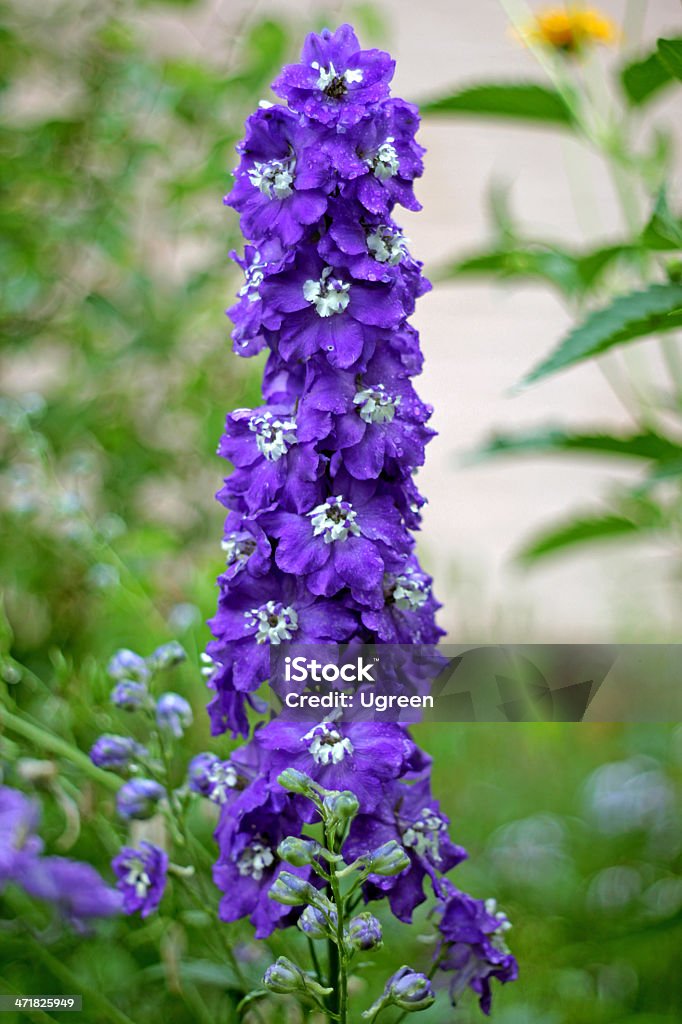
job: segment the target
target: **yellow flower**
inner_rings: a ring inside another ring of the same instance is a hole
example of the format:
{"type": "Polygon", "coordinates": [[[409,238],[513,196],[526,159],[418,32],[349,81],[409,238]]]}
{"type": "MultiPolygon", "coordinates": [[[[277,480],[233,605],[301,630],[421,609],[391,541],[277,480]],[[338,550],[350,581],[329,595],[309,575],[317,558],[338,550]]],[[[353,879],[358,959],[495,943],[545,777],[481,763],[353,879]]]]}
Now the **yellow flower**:
{"type": "Polygon", "coordinates": [[[615,43],[618,37],[617,28],[611,20],[597,10],[588,8],[552,8],[538,13],[521,34],[523,39],[529,42],[539,44],[569,54],[579,53],[590,45],[601,43],[607,45],[615,43]]]}

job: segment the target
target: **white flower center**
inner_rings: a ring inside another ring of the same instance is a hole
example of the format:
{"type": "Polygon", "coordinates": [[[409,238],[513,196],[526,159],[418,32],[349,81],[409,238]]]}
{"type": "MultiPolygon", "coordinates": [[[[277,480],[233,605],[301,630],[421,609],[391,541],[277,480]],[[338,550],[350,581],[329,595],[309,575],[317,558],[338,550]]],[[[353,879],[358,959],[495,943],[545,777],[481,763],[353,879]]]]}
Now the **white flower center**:
{"type": "Polygon", "coordinates": [[[385,263],[393,266],[398,265],[406,254],[406,240],[403,234],[387,225],[378,225],[372,234],[367,235],[367,242],[368,250],[378,262],[385,263]]]}
{"type": "Polygon", "coordinates": [[[231,567],[235,565],[240,565],[240,568],[245,563],[256,548],[256,542],[249,534],[232,533],[221,541],[221,547],[225,555],[225,560],[226,566],[231,567]]]}
{"type": "Polygon", "coordinates": [[[405,573],[396,577],[391,591],[391,595],[396,606],[405,610],[415,610],[423,606],[428,599],[429,593],[429,586],[417,576],[413,568],[408,568],[405,573]]]}
{"type": "Polygon", "coordinates": [[[504,935],[513,927],[511,923],[504,912],[497,910],[497,901],[493,898],[485,900],[485,909],[488,914],[496,919],[499,923],[495,931],[491,934],[490,939],[492,945],[500,952],[504,954],[509,953],[509,948],[504,935]]]}
{"type": "Polygon", "coordinates": [[[359,69],[348,69],[339,75],[331,61],[328,67],[322,66],[317,62],[312,62],[311,67],[318,72],[316,87],[331,98],[341,98],[347,91],[347,86],[354,83],[360,83],[363,79],[363,72],[359,69]]]}
{"type": "Polygon", "coordinates": [[[292,195],[295,166],[295,159],[292,155],[289,159],[275,159],[265,162],[254,162],[253,166],[248,172],[249,180],[253,186],[270,199],[282,200],[292,195]]]}
{"type": "Polygon", "coordinates": [[[290,606],[284,607],[281,603],[270,600],[259,608],[244,613],[247,626],[251,628],[258,627],[255,636],[256,642],[262,644],[268,642],[274,645],[278,645],[284,640],[290,640],[293,634],[298,628],[298,617],[294,608],[290,606]]]}
{"type": "Polygon", "coordinates": [[[400,403],[400,396],[393,397],[385,392],[384,384],[378,384],[358,391],[355,395],[353,401],[361,418],[368,423],[379,423],[390,422],[394,419],[396,408],[400,403]]]}
{"type": "Polygon", "coordinates": [[[325,267],[319,280],[309,279],[304,282],[303,293],[306,300],[314,305],[319,316],[326,317],[342,312],[348,307],[350,284],[332,276],[332,267],[325,267]]]}
{"type": "Polygon", "coordinates": [[[397,152],[393,145],[394,137],[388,137],[385,142],[380,145],[372,158],[368,161],[368,165],[373,172],[375,177],[381,180],[386,180],[398,174],[399,168],[399,160],[397,152]]]}
{"type": "Polygon", "coordinates": [[[229,761],[225,762],[217,761],[211,766],[207,777],[211,787],[209,794],[210,800],[221,805],[228,799],[229,791],[233,789],[237,786],[239,779],[238,773],[232,764],[229,761]]]}
{"type": "Polygon", "coordinates": [[[356,536],[360,534],[360,529],[356,522],[357,514],[350,503],[346,501],[340,496],[331,497],[324,503],[317,506],[307,514],[311,519],[314,530],[312,535],[317,536],[322,535],[325,543],[331,543],[337,541],[345,541],[351,533],[356,536]]]}
{"type": "Polygon", "coordinates": [[[256,441],[258,449],[268,461],[277,461],[287,453],[289,447],[296,443],[296,422],[292,419],[284,420],[274,419],[272,413],[266,411],[265,413],[252,416],[249,421],[249,427],[256,435],[256,441]]]}
{"type": "Polygon", "coordinates": [[[446,830],[445,822],[436,812],[427,807],[421,810],[418,817],[403,833],[403,844],[407,847],[414,849],[418,856],[427,857],[436,862],[440,861],[440,853],[439,848],[440,834],[446,830]]]}
{"type": "Polygon", "coordinates": [[[244,269],[245,277],[245,282],[238,294],[241,297],[248,297],[249,301],[254,302],[260,298],[259,289],[264,279],[264,270],[268,267],[268,262],[261,259],[260,253],[256,251],[253,255],[252,262],[244,269]]]}
{"type": "Polygon", "coordinates": [[[328,722],[322,722],[313,727],[302,739],[307,743],[308,749],[315,762],[321,765],[338,764],[348,755],[352,754],[354,749],[350,739],[341,735],[335,726],[328,722]]]}
{"type": "Polygon", "coordinates": [[[216,662],[205,652],[201,652],[200,659],[202,663],[201,674],[207,681],[213,676],[218,666],[216,662]]]}
{"type": "Polygon", "coordinates": [[[246,877],[251,877],[257,881],[261,880],[266,869],[274,863],[274,855],[271,849],[258,841],[254,841],[242,852],[237,863],[238,871],[241,876],[246,877]]]}
{"type": "Polygon", "coordinates": [[[151,885],[151,880],[146,870],[145,863],[138,857],[134,857],[125,862],[125,866],[129,869],[124,879],[125,883],[134,888],[136,897],[141,899],[145,897],[151,885]]]}

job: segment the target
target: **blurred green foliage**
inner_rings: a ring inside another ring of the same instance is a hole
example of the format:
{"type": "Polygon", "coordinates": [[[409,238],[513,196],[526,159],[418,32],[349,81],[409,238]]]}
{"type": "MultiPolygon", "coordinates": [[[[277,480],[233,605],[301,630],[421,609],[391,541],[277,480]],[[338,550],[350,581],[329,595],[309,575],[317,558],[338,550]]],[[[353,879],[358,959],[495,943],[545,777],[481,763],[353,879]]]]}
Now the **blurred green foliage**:
{"type": "MultiPolygon", "coordinates": [[[[49,851],[87,860],[111,879],[108,863],[124,837],[114,821],[113,792],[84,768],[84,754],[98,734],[123,728],[107,704],[109,684],[102,668],[115,648],[125,644],[145,654],[175,635],[192,655],[172,684],[194,704],[196,719],[172,768],[179,783],[190,752],[230,747],[210,740],[196,656],[206,637],[202,620],[212,611],[222,513],[212,499],[222,466],[211,458],[227,409],[257,401],[260,366],[232,358],[221,310],[235,291],[227,256],[240,243],[235,219],[220,209],[243,121],[309,26],[249,8],[236,31],[218,30],[200,46],[188,26],[197,4],[178,1],[172,11],[181,39],[168,28],[168,9],[131,0],[59,0],[40,6],[31,0],[2,5],[2,141],[3,373],[5,393],[0,410],[0,528],[5,615],[0,615],[0,712],[20,713],[23,728],[6,728],[0,736],[3,781],[36,793],[43,807],[42,835],[49,851]]],[[[435,756],[434,787],[472,859],[454,875],[477,896],[496,895],[515,922],[511,941],[521,963],[521,981],[496,992],[495,1019],[505,1024],[670,1024],[682,1016],[677,970],[682,937],[679,796],[682,768],[682,737],[678,728],[506,725],[423,726],[418,740],[435,756]]],[[[9,890],[0,897],[0,992],[83,992],[83,1024],[216,1024],[235,1020],[235,979],[219,947],[213,905],[196,906],[175,878],[158,916],[106,922],[88,939],[55,930],[48,911],[9,890]],[[42,941],[28,940],[25,923],[42,941]]],[[[430,957],[423,913],[415,929],[390,922],[384,951],[352,981],[373,996],[397,958],[420,966],[430,957]]],[[[245,973],[256,983],[265,964],[302,937],[277,934],[270,945],[252,943],[248,927],[237,930],[236,952],[245,973]]],[[[574,283],[585,278],[584,254],[543,261],[540,271],[574,283]]],[[[364,3],[349,13],[370,42],[389,43],[380,18],[364,3]]],[[[192,830],[208,863],[213,856],[211,808],[194,810],[192,830]]],[[[472,998],[452,1013],[442,999],[423,1022],[480,1020],[472,998]]],[[[297,1009],[274,1000],[258,1007],[266,1021],[299,1021],[297,1009]]],[[[655,459],[671,449],[644,430],[636,454],[655,459]]],[[[7,1024],[57,1019],[38,1013],[6,1016],[7,1024]]],[[[592,435],[559,443],[599,446],[592,435]]],[[[538,98],[564,122],[554,98],[538,98]]],[[[520,94],[509,92],[507,109],[516,110],[520,94]]]]}
{"type": "MultiPolygon", "coordinates": [[[[682,38],[659,39],[653,52],[618,66],[614,88],[589,45],[579,51],[529,42],[549,84],[509,82],[479,83],[426,102],[421,109],[428,116],[486,116],[568,131],[603,160],[610,173],[622,212],[623,236],[578,248],[563,241],[528,237],[511,213],[505,191],[493,185],[489,196],[493,238],[482,250],[452,259],[441,271],[441,279],[482,278],[545,284],[555,290],[577,323],[520,382],[521,389],[580,364],[596,360],[632,423],[631,432],[615,435],[597,421],[579,433],[550,424],[531,432],[495,435],[475,452],[476,461],[499,456],[582,453],[641,465],[642,475],[635,485],[615,487],[600,503],[566,513],[563,520],[540,529],[517,554],[524,565],[595,542],[648,535],[679,559],[679,534],[682,517],[682,351],[674,334],[682,325],[682,219],[669,206],[667,191],[674,172],[672,130],[648,122],[646,105],[663,90],[679,88],[682,38]],[[636,341],[657,337],[666,373],[665,381],[642,379],[641,364],[629,364],[626,351],[619,369],[600,358],[636,341]],[[643,451],[641,444],[643,433],[653,442],[643,451]]],[[[523,39],[523,24],[515,25],[523,39]]]]}

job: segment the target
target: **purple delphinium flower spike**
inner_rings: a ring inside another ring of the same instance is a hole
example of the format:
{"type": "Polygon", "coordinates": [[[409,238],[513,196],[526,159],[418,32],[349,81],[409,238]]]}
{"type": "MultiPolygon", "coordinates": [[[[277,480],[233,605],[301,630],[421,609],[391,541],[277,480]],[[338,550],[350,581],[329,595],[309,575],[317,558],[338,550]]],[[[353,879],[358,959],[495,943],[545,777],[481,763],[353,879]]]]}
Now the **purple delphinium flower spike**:
{"type": "Polygon", "coordinates": [[[164,850],[143,840],[138,848],[124,847],[112,862],[112,867],[118,879],[117,888],[122,894],[124,913],[129,914],[139,912],[143,919],[157,909],[165,889],[169,858],[164,850]]]}
{"type": "MultiPolygon", "coordinates": [[[[419,210],[413,184],[423,171],[417,108],[388,94],[395,62],[380,50],[362,50],[352,27],[309,35],[299,63],[284,68],[272,88],[287,106],[264,104],[247,121],[233,188],[224,202],[237,212],[246,243],[243,257],[234,255],[245,279],[230,313],[235,353],[246,357],[267,350],[260,407],[231,411],[218,451],[233,467],[217,497],[227,509],[217,611],[202,671],[214,695],[208,707],[213,732],[249,736],[253,717],[263,709],[256,692],[270,677],[270,653],[284,643],[436,645],[442,632],[434,620],[439,604],[413,549],[424,501],[413,479],[433,433],[427,425],[432,409],[421,401],[412,383],[423,363],[418,334],[409,322],[417,299],[431,288],[393,215],[397,205],[419,210]]],[[[443,875],[467,856],[447,835],[447,822],[430,792],[430,758],[416,746],[405,726],[385,721],[294,723],[278,719],[258,724],[249,743],[225,761],[202,754],[190,766],[189,787],[220,805],[214,880],[224,894],[219,913],[226,922],[249,916],[259,938],[295,921],[312,938],[327,935],[328,923],[313,907],[282,903],[267,896],[283,867],[276,854],[281,840],[299,837],[316,812],[304,789],[285,790],[276,781],[283,770],[301,772],[359,810],[342,850],[347,860],[384,852],[396,870],[378,860],[361,889],[366,900],[387,896],[394,914],[406,922],[423,899],[427,879],[443,906],[453,891],[443,875]]],[[[444,909],[441,924],[443,957],[463,961],[453,986],[471,985],[485,998],[487,978],[512,970],[493,958],[490,934],[501,925],[482,917],[471,945],[446,933],[457,911],[444,909]]],[[[391,978],[378,1004],[424,1010],[434,999],[427,976],[404,967],[391,978]]],[[[367,913],[354,919],[351,938],[363,949],[377,945],[382,933],[367,913]]],[[[292,869],[302,884],[314,880],[307,865],[292,869]]]]}

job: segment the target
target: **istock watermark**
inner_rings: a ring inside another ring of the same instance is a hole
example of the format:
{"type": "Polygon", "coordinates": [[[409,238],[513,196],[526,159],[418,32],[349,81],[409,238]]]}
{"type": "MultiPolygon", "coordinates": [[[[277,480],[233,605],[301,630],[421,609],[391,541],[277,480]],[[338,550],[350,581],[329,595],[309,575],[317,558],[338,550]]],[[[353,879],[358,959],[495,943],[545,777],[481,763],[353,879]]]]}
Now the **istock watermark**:
{"type": "Polygon", "coordinates": [[[273,714],[301,721],[319,721],[332,714],[337,719],[380,719],[410,723],[421,721],[451,722],[462,721],[512,722],[531,721],[676,721],[682,718],[682,645],[565,645],[531,644],[509,645],[351,645],[285,643],[271,647],[270,703],[273,714]]]}

